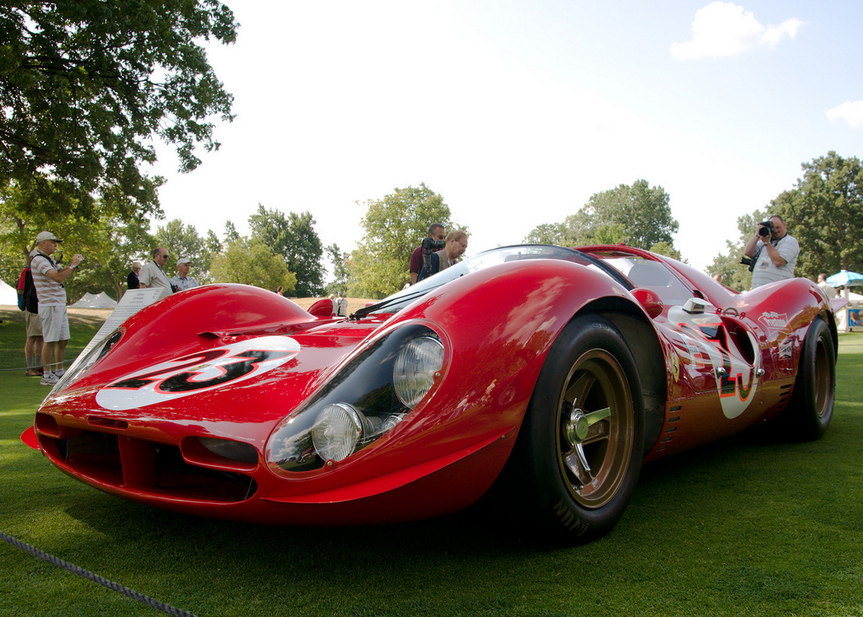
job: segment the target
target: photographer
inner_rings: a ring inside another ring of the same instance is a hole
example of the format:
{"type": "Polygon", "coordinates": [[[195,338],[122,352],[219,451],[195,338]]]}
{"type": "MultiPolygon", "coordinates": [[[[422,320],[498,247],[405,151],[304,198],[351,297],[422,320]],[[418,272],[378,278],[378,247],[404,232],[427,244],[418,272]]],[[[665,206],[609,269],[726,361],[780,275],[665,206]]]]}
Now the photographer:
{"type": "Polygon", "coordinates": [[[759,224],[756,234],[748,241],[744,249],[744,255],[751,260],[750,269],[753,273],[751,289],[754,289],[768,283],[786,279],[793,278],[795,266],[799,252],[799,245],[796,239],[786,233],[786,222],[779,215],[773,215],[766,221],[759,224]]]}
{"type": "Polygon", "coordinates": [[[416,248],[411,255],[409,263],[410,282],[411,286],[417,282],[420,273],[428,263],[430,255],[434,252],[445,247],[445,229],[443,225],[436,223],[429,226],[428,235],[423,241],[421,246],[416,248]]]}
{"type": "Polygon", "coordinates": [[[467,248],[468,244],[466,232],[459,230],[452,230],[447,234],[444,248],[431,254],[429,261],[429,265],[423,268],[418,280],[422,280],[432,275],[449,267],[461,257],[467,248]]]}
{"type": "Polygon", "coordinates": [[[62,240],[49,231],[42,231],[36,237],[36,253],[31,260],[30,268],[38,300],[38,312],[42,325],[43,338],[42,359],[45,367],[40,384],[54,386],[64,373],[65,350],[70,336],[66,304],[66,292],[63,284],[75,271],[84,258],[79,254],[73,255],[69,266],[62,267],[52,257],[62,240]]]}

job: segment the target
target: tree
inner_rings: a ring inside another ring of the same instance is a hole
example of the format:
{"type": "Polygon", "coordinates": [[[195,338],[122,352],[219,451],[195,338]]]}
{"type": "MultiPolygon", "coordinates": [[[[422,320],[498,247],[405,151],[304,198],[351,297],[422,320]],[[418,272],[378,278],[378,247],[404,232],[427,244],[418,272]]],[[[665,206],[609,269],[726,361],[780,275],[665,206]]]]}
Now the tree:
{"type": "Polygon", "coordinates": [[[624,243],[630,246],[649,250],[654,246],[661,246],[673,251],[673,235],[680,225],[672,214],[669,204],[670,197],[661,186],[650,187],[648,181],[636,180],[631,186],[621,184],[617,188],[594,194],[587,203],[576,213],[567,217],[563,223],[541,225],[529,233],[526,240],[530,242],[538,241],[566,246],[576,246],[590,244],[613,244],[624,243]]]}
{"type": "Polygon", "coordinates": [[[118,301],[126,290],[127,276],[133,262],[154,245],[154,239],[149,233],[149,221],[143,220],[124,222],[118,219],[113,220],[103,219],[93,223],[79,218],[65,233],[63,251],[67,256],[79,251],[86,257],[74,275],[64,283],[70,300],[77,299],[86,292],[97,293],[106,292],[118,301]],[[81,250],[71,250],[65,246],[69,243],[74,243],[81,250]]]}
{"type": "Polygon", "coordinates": [[[0,189],[14,185],[22,192],[20,218],[27,220],[39,212],[63,212],[94,221],[100,206],[110,207],[123,220],[160,212],[156,190],[163,180],[140,172],[139,163],[153,163],[157,156],[150,140],[155,136],[176,147],[182,171],[190,171],[200,163],[194,148],[217,149],[211,119],[215,114],[230,122],[233,97],[223,89],[198,42],[212,39],[232,44],[238,27],[229,8],[216,0],[111,0],[55,0],[51,2],[11,1],[0,8],[0,189]]]}
{"type": "Polygon", "coordinates": [[[225,222],[225,226],[224,235],[226,244],[230,244],[235,242],[239,240],[240,236],[233,222],[229,220],[225,222]]]}
{"type": "Polygon", "coordinates": [[[322,294],[324,289],[323,280],[325,270],[321,260],[323,255],[322,244],[314,228],[316,222],[309,211],[299,214],[291,212],[286,215],[279,210],[269,210],[259,203],[257,212],[248,218],[252,237],[260,240],[275,253],[282,256],[289,270],[296,275],[296,294],[301,297],[310,297],[322,294]]]}
{"type": "Polygon", "coordinates": [[[260,239],[241,238],[236,241],[228,244],[224,253],[214,256],[211,265],[211,273],[216,282],[229,282],[246,284],[268,289],[275,290],[281,285],[287,294],[295,288],[297,278],[288,269],[282,257],[273,253],[260,239]]]}
{"type": "Polygon", "coordinates": [[[531,244],[549,244],[563,246],[570,244],[565,240],[566,236],[566,227],[564,223],[544,223],[535,228],[525,237],[524,242],[531,244]]]}
{"type": "Polygon", "coordinates": [[[671,245],[663,241],[664,242],[659,242],[650,247],[651,252],[669,257],[679,261],[683,261],[680,251],[675,248],[671,245]]]}
{"type": "Polygon", "coordinates": [[[128,222],[121,219],[105,207],[106,214],[99,220],[90,221],[73,214],[58,213],[49,217],[43,212],[27,222],[18,217],[18,203],[21,193],[14,187],[0,194],[0,275],[5,280],[16,280],[22,268],[26,265],[29,252],[34,246],[36,233],[45,230],[51,231],[64,240],[54,257],[62,263],[65,255],[81,253],[85,258],[75,275],[64,283],[69,298],[73,301],[87,291],[98,293],[106,291],[117,300],[125,289],[126,276],[134,259],[148,251],[153,244],[153,238],[148,234],[149,220],[137,219],[128,222]]]}
{"type": "Polygon", "coordinates": [[[325,293],[330,294],[335,294],[340,291],[344,292],[348,288],[349,275],[350,255],[342,251],[337,244],[333,243],[324,249],[332,263],[333,269],[334,279],[326,285],[325,293]]]}
{"type": "Polygon", "coordinates": [[[427,235],[429,226],[434,223],[440,223],[449,231],[452,227],[449,208],[443,201],[442,197],[421,183],[419,187],[398,188],[380,200],[366,200],[367,211],[361,222],[364,232],[356,250],[352,252],[350,265],[349,294],[357,297],[380,298],[395,292],[409,282],[409,259],[412,252],[427,235]]]}
{"type": "Polygon", "coordinates": [[[815,280],[820,272],[832,274],[842,269],[857,271],[863,270],[863,243],[859,242],[863,234],[863,165],[857,157],[844,158],[831,151],[826,156],[815,158],[812,162],[802,164],[803,178],[798,179],[794,188],[784,192],[771,202],[771,214],[779,214],[787,221],[789,233],[797,239],[800,245],[800,252],[794,274],[815,280]]]}

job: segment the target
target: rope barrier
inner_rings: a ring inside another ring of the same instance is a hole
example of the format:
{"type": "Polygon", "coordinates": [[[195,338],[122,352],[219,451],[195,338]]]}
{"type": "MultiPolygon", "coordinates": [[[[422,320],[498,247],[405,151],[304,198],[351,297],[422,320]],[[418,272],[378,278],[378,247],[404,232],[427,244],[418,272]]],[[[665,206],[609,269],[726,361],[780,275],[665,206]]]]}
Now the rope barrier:
{"type": "Polygon", "coordinates": [[[62,560],[0,531],[0,537],[8,543],[29,553],[34,556],[114,591],[120,593],[170,615],[177,617],[195,617],[192,613],[178,609],[111,581],[68,562],[62,560]]]}
{"type": "MultiPolygon", "coordinates": [[[[42,364],[44,365],[33,367],[22,367],[4,368],[0,368],[0,372],[9,371],[20,371],[18,370],[24,371],[32,369],[46,369],[48,365],[42,364]]],[[[72,363],[69,361],[63,361],[63,367],[65,371],[66,366],[72,363]]]]}

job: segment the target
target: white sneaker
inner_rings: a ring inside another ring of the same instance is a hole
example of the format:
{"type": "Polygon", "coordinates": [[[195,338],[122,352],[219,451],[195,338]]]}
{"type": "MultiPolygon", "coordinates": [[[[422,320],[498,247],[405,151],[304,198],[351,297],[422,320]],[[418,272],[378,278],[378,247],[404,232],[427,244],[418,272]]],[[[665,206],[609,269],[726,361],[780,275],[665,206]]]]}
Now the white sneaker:
{"type": "Polygon", "coordinates": [[[49,371],[44,373],[39,384],[44,385],[48,385],[52,386],[58,384],[59,378],[52,372],[49,371]]]}
{"type": "Polygon", "coordinates": [[[65,373],[65,372],[64,368],[60,368],[59,370],[53,371],[57,378],[61,378],[65,373]]]}

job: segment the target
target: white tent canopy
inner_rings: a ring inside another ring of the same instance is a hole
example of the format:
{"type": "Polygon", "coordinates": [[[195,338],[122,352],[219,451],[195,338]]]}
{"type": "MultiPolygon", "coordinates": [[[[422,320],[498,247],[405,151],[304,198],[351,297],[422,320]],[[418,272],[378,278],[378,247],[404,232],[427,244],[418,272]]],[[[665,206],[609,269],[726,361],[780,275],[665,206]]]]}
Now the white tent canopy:
{"type": "Polygon", "coordinates": [[[0,280],[0,305],[11,305],[17,308],[18,300],[17,292],[15,288],[0,280]]]}
{"type": "Polygon", "coordinates": [[[117,302],[109,297],[104,291],[95,295],[88,292],[79,300],[70,306],[70,308],[98,308],[102,309],[107,308],[113,309],[117,306],[117,302]]]}

